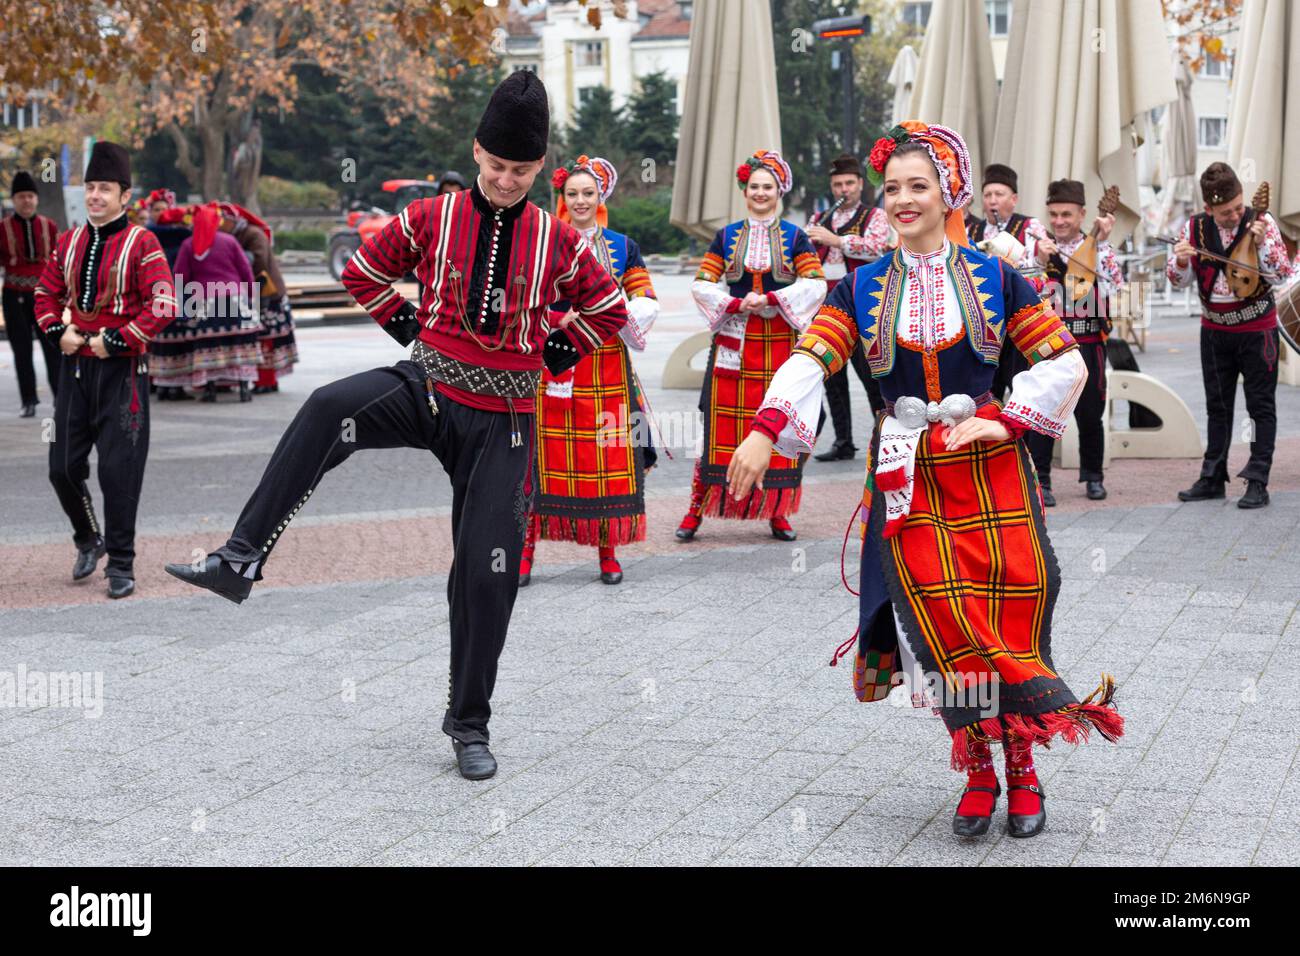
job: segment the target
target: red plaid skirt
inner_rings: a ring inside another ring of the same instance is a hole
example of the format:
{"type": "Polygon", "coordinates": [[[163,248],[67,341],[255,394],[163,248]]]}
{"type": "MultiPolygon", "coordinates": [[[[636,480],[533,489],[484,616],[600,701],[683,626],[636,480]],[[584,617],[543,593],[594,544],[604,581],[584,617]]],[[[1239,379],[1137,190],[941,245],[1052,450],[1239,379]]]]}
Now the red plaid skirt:
{"type": "Polygon", "coordinates": [[[780,517],[798,513],[802,461],[773,453],[762,491],[755,488],[744,502],[737,502],[726,494],[726,474],[734,451],[746,436],[776,371],[792,352],[796,333],[781,316],[765,317],[750,315],[742,345],[739,371],[716,367],[719,343],[717,335],[711,347],[701,399],[705,430],[700,476],[705,488],[703,514],[722,517],[749,519],[780,517]]]}
{"type": "Polygon", "coordinates": [[[537,497],[534,511],[540,518],[540,537],[600,546],[615,546],[645,539],[644,472],[639,437],[648,427],[633,398],[632,373],[628,349],[617,337],[603,345],[569,372],[556,377],[544,370],[536,404],[537,450],[537,497]],[[571,395],[559,396],[548,393],[571,389],[571,395]]]}
{"type": "MultiPolygon", "coordinates": [[[[890,597],[919,663],[951,689],[997,684],[996,717],[960,701],[937,709],[954,735],[952,763],[959,770],[968,767],[970,741],[1004,740],[1007,735],[1045,745],[1057,735],[1068,742],[1083,740],[1093,728],[1112,741],[1122,735],[1124,721],[1110,704],[1114,682],[1104,674],[1099,688],[1080,703],[1053,668],[1050,645],[1052,613],[1060,587],[1059,567],[1046,530],[1039,488],[1023,441],[975,442],[953,452],[943,448],[942,425],[935,424],[920,440],[916,457],[911,508],[900,533],[889,539],[882,538],[883,495],[873,493],[865,547],[877,548],[890,597]]],[[[857,672],[874,651],[859,648],[857,672]]],[[[871,690],[862,676],[859,694],[871,690]]]]}

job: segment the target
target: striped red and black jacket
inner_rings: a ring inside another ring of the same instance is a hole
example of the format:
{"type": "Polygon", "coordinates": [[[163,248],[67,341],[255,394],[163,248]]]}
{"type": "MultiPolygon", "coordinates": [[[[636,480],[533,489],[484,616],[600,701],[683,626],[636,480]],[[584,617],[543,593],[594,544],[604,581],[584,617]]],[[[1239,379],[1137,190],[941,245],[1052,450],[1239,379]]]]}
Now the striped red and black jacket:
{"type": "MultiPolygon", "coordinates": [[[[364,243],[345,268],[341,280],[355,300],[404,346],[416,338],[443,354],[480,367],[509,370],[541,370],[546,350],[570,346],[575,361],[593,352],[627,322],[626,306],[618,285],[600,265],[575,229],[525,200],[503,210],[490,205],[476,183],[471,189],[411,203],[391,222],[364,243]],[[392,286],[411,270],[424,285],[418,308],[407,302],[392,286]],[[568,299],[577,317],[560,333],[550,323],[549,304],[568,299]]],[[[467,392],[440,384],[439,391],[465,404],[494,411],[508,408],[503,398],[467,392]]],[[[514,400],[518,411],[531,411],[531,400],[514,400]]]]}
{"type": "MultiPolygon", "coordinates": [[[[47,338],[57,341],[69,321],[79,329],[91,333],[105,331],[105,344],[111,354],[144,354],[149,342],[175,318],[176,306],[173,278],[157,238],[148,230],[129,223],[124,215],[99,227],[87,223],[62,233],[42,274],[35,298],[37,320],[47,338]],[[71,312],[65,321],[65,307],[71,312]]],[[[93,355],[86,345],[77,354],[93,355]]]]}
{"type": "Polygon", "coordinates": [[[53,220],[38,214],[25,221],[13,213],[0,220],[0,268],[4,269],[4,288],[25,291],[35,290],[42,272],[54,249],[58,234],[57,227],[53,220]]]}

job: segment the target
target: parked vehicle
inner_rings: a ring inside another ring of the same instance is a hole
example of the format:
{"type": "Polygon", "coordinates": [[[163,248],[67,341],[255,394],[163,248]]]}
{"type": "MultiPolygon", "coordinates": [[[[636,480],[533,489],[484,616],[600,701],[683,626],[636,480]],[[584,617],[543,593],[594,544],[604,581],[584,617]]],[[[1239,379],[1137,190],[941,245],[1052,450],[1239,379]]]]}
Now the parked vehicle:
{"type": "Polygon", "coordinates": [[[339,280],[348,261],[360,247],[363,241],[380,230],[414,200],[437,195],[438,183],[432,180],[397,179],[385,181],[380,188],[394,196],[394,210],[390,212],[376,207],[364,207],[359,204],[347,213],[345,224],[331,231],[328,246],[328,260],[330,271],[335,280],[339,280]]]}

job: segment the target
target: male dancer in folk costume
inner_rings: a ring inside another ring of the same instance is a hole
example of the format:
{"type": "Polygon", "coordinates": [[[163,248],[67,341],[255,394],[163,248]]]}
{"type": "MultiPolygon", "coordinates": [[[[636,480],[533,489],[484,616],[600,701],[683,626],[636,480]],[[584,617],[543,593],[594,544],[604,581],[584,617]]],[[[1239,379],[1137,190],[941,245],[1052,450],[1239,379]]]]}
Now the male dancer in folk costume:
{"type": "MultiPolygon", "coordinates": [[[[862,201],[864,178],[857,158],[844,153],[831,162],[830,187],[835,200],[830,218],[823,225],[824,214],[819,215],[806,230],[821,260],[829,292],[858,266],[880,257],[888,250],[891,240],[889,227],[883,209],[864,205],[862,201]]],[[[835,436],[831,449],[813,457],[819,461],[833,461],[853,458],[857,450],[852,437],[852,422],[848,370],[844,368],[826,381],[826,397],[835,436]]],[[[852,368],[866,389],[871,410],[877,414],[883,407],[878,385],[871,376],[863,356],[855,350],[851,359],[852,368]]]]}
{"type": "Polygon", "coordinates": [[[131,180],[128,152],[118,144],[102,140],[94,145],[84,177],[88,223],[61,234],[36,291],[36,314],[43,334],[63,351],[50,454],[50,478],[60,502],[71,523],[78,552],[73,571],[74,581],[89,576],[107,552],[108,597],[123,598],[134,592],[135,522],[149,445],[149,393],[145,352],[150,341],[175,318],[176,306],[173,282],[163,251],[153,233],[126,220],[131,180]],[[105,526],[102,537],[86,482],[92,446],[98,454],[98,477],[104,500],[105,526]]]}
{"type": "Polygon", "coordinates": [[[691,288],[697,306],[713,333],[700,404],[704,419],[703,457],[696,462],[689,507],[675,534],[682,541],[692,540],[706,515],[743,519],[768,518],[772,536],[790,542],[797,537],[787,518],[798,511],[803,456],[776,456],[765,489],[739,501],[726,496],[726,472],[733,453],[776,370],[794,347],[796,333],[805,329],[827,294],[820,262],[806,233],[778,216],[780,199],[793,186],[790,168],[776,151],[759,150],[737,168],[737,183],[744,192],[749,216],[718,231],[691,288]]]}
{"type": "MultiPolygon", "coordinates": [[[[1097,216],[1096,278],[1087,294],[1073,300],[1066,277],[1069,262],[1087,237],[1083,229],[1086,201],[1082,182],[1064,179],[1050,182],[1046,202],[1050,234],[1036,243],[1036,258],[1045,271],[1054,309],[1077,341],[1088,370],[1088,381],[1073,411],[1079,434],[1080,471],[1078,481],[1084,482],[1087,498],[1100,501],[1108,496],[1103,481],[1105,426],[1103,419],[1106,399],[1106,337],[1111,329],[1110,306],[1124,280],[1117,254],[1107,241],[1116,221],[1113,215],[1097,216]]],[[[1028,442],[1046,498],[1050,495],[1052,442],[1037,435],[1028,442]]]]}
{"type": "Polygon", "coordinates": [[[42,273],[54,250],[58,233],[55,221],[37,213],[39,202],[36,182],[29,172],[19,170],[13,178],[11,190],[14,212],[0,220],[0,267],[4,272],[2,299],[6,334],[13,352],[21,403],[20,417],[34,417],[38,403],[37,384],[31,345],[34,335],[40,341],[52,402],[56,397],[61,356],[58,346],[40,335],[35,312],[35,293],[42,273]]]}
{"type": "Polygon", "coordinates": [[[1200,181],[1205,210],[1188,220],[1167,264],[1167,275],[1174,288],[1184,288],[1195,281],[1201,304],[1200,350],[1207,411],[1207,446],[1199,479],[1177,496],[1184,501],[1224,498],[1238,374],[1243,377],[1247,413],[1252,424],[1249,461],[1237,476],[1246,480],[1246,492],[1238,502],[1240,508],[1259,508],[1269,504],[1268,483],[1276,436],[1276,390],[1278,375],[1279,336],[1274,288],[1284,285],[1293,271],[1278,226],[1269,213],[1259,215],[1245,205],[1242,186],[1232,167],[1216,161],[1203,172],[1200,181]],[[1249,233],[1255,239],[1262,279],[1253,295],[1241,300],[1230,287],[1223,262],[1198,254],[1202,251],[1228,258],[1249,233]]]}
{"type": "Polygon", "coordinates": [[[314,391],[288,427],[228,541],[198,565],[167,565],[169,573],[238,603],[244,600],[292,518],[305,505],[323,475],[361,448],[425,447],[437,456],[452,481],[453,560],[448,583],[451,641],[450,692],[442,730],[452,738],[461,775],[478,780],[494,775],[497,765],[488,748],[490,700],[518,586],[517,573],[530,503],[534,403],[543,363],[555,373],[570,367],[620,330],[628,317],[618,287],[573,229],[527,201],[527,193],[544,162],[550,121],[546,92],[536,75],[522,70],[505,79],[494,92],[475,134],[474,153],[480,174],[471,190],[416,201],[364,244],[347,265],[342,280],[353,296],[403,347],[414,343],[410,358],[343,379],[314,391]],[[413,268],[425,286],[419,307],[403,299],[392,285],[413,268]],[[576,316],[563,330],[550,327],[549,305],[560,298],[572,302],[576,316]]]}
{"type": "MultiPolygon", "coordinates": [[[[641,442],[647,425],[628,349],[645,350],[646,334],[660,311],[639,247],[631,238],[608,229],[606,204],[618,181],[615,167],[604,158],[581,156],[555,172],[551,185],[558,191],[556,218],[577,228],[602,267],[618,282],[627,300],[628,320],[619,333],[571,369],[558,375],[543,374],[537,409],[537,498],[529,523],[520,570],[520,586],[529,584],[537,538],[597,546],[601,582],[619,584],[624,576],[615,551],[618,545],[644,540],[646,534],[644,488],[646,463],[641,442]]],[[[553,304],[551,322],[562,329],[569,320],[570,303],[553,304]]]]}
{"type": "Polygon", "coordinates": [[[1110,705],[1111,678],[1080,704],[1057,673],[1050,654],[1050,622],[1061,579],[1021,435],[1030,428],[1059,436],[1088,373],[1071,334],[1029,283],[1004,261],[955,242],[965,238],[959,211],[971,191],[969,159],[962,139],[949,129],[909,121],[891,130],[872,150],[871,168],[884,179],[885,207],[901,244],[892,256],[861,268],[836,288],[773,381],[750,433],[731,460],[730,493],[743,498],[762,478],[772,454],[796,455],[810,448],[824,380],[861,344],[887,403],[872,442],[864,498],[859,631],[835,656],[857,643],[853,685],[860,701],[884,700],[899,675],[912,685],[934,679],[936,695],[922,692],[919,699],[936,707],[952,736],[951,765],[968,773],[968,785],[954,815],[954,832],[962,836],[986,833],[999,788],[989,743],[1003,742],[1008,786],[1008,833],[1032,837],[1044,826],[1043,794],[1033,767],[1031,745],[1084,739],[1093,728],[1112,741],[1122,734],[1123,720],[1110,705]],[[1017,377],[1005,407],[992,399],[988,390],[1007,336],[1028,357],[1032,367],[1017,377]],[[992,701],[973,699],[975,688],[998,691],[992,701]]]}

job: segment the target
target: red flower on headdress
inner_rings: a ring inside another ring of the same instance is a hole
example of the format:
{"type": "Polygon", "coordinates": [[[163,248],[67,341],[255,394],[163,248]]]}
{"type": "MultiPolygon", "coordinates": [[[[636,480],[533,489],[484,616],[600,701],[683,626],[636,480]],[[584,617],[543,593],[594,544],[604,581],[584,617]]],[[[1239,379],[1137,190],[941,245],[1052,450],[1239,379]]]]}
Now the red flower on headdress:
{"type": "Polygon", "coordinates": [[[883,137],[877,140],[870,153],[869,164],[876,172],[883,172],[884,167],[892,153],[898,145],[892,138],[883,137]]]}
{"type": "Polygon", "coordinates": [[[753,171],[753,167],[749,162],[740,164],[736,171],[736,179],[742,184],[748,183],[753,171]]]}
{"type": "Polygon", "coordinates": [[[565,183],[569,175],[569,171],[562,167],[555,169],[551,179],[552,188],[558,191],[563,189],[565,183]]]}

